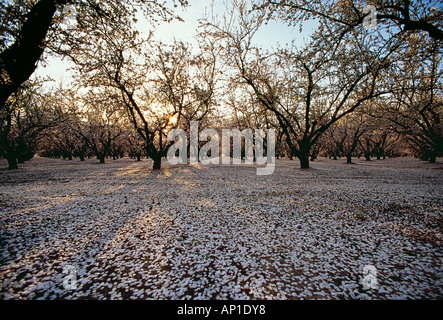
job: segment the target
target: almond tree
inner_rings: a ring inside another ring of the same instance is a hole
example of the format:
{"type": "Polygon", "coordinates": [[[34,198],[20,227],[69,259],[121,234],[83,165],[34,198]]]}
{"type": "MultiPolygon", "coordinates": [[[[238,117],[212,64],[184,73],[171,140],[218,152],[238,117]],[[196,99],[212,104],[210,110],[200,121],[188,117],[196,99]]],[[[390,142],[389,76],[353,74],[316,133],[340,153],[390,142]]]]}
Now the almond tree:
{"type": "Polygon", "coordinates": [[[387,92],[383,77],[384,72],[390,64],[390,56],[395,50],[395,46],[381,45],[366,33],[350,33],[340,36],[335,33],[332,25],[325,24],[316,32],[311,43],[303,49],[282,49],[275,52],[265,52],[254,46],[253,36],[265,20],[264,14],[249,14],[244,3],[236,3],[238,24],[206,21],[207,33],[219,41],[224,50],[225,63],[231,68],[231,80],[244,86],[246,92],[251,92],[260,107],[273,113],[284,133],[285,140],[291,150],[299,159],[301,168],[309,168],[309,156],[312,147],[331,125],[350,114],[372,99],[387,92]]]}
{"type": "Polygon", "coordinates": [[[77,56],[76,62],[80,71],[80,79],[86,87],[92,87],[106,89],[107,94],[124,110],[125,115],[135,131],[144,142],[144,149],[147,156],[153,160],[153,169],[161,169],[161,159],[167,155],[168,148],[174,143],[167,140],[168,131],[178,127],[183,121],[200,120],[210,112],[213,103],[214,81],[214,59],[200,54],[196,56],[186,44],[178,42],[171,45],[155,44],[151,41],[149,36],[142,38],[137,32],[125,33],[120,30],[112,29],[110,25],[103,23],[95,34],[95,38],[77,56]]]}
{"type": "MultiPolygon", "coordinates": [[[[443,25],[442,15],[443,11],[440,1],[426,1],[422,0],[408,1],[399,0],[393,1],[333,1],[317,0],[313,1],[295,0],[265,0],[256,2],[255,9],[267,13],[269,18],[281,19],[291,25],[302,27],[303,22],[314,19],[321,24],[328,23],[334,26],[337,35],[343,37],[347,34],[369,27],[376,29],[377,38],[386,43],[391,40],[397,43],[397,50],[390,75],[396,75],[390,83],[395,96],[386,101],[386,106],[375,112],[379,118],[389,119],[394,122],[396,131],[407,138],[412,149],[422,158],[435,162],[436,157],[442,154],[441,101],[441,67],[439,60],[442,55],[443,25]]],[[[373,151],[378,158],[382,156],[379,149],[384,144],[397,138],[387,136],[393,132],[389,131],[377,135],[377,143],[374,136],[366,136],[361,146],[365,151],[368,160],[373,151]]]]}
{"type": "Polygon", "coordinates": [[[198,39],[199,51],[193,54],[192,49],[189,45],[179,41],[175,41],[170,45],[165,45],[161,43],[156,46],[156,54],[153,55],[153,60],[152,64],[156,66],[153,70],[155,75],[151,80],[154,92],[157,96],[159,103],[172,106],[174,111],[170,117],[173,122],[175,128],[179,128],[185,131],[188,136],[188,143],[187,148],[189,154],[191,145],[189,140],[191,122],[195,121],[199,123],[199,130],[203,130],[210,122],[217,105],[216,99],[217,83],[218,78],[217,73],[217,65],[218,53],[213,43],[204,39],[198,39]]]}
{"type": "Polygon", "coordinates": [[[369,119],[362,114],[357,112],[344,118],[340,121],[335,124],[337,129],[334,133],[333,138],[338,150],[342,155],[346,157],[347,164],[352,164],[352,157],[357,149],[361,140],[361,138],[369,128],[367,124],[369,119]]]}
{"type": "Polygon", "coordinates": [[[437,157],[443,155],[443,98],[442,81],[443,77],[442,60],[443,42],[427,39],[423,36],[417,36],[408,40],[407,49],[404,56],[396,62],[394,70],[390,73],[393,93],[389,100],[383,100],[380,104],[378,116],[386,118],[393,124],[396,131],[407,138],[412,148],[420,158],[435,162],[437,157]]]}
{"type": "MultiPolygon", "coordinates": [[[[91,40],[89,36],[95,33],[100,23],[105,21],[115,29],[126,32],[132,32],[133,22],[136,12],[142,12],[145,18],[154,25],[159,20],[169,21],[175,17],[167,3],[153,0],[133,0],[127,1],[107,0],[7,0],[0,2],[0,19],[2,27],[0,31],[0,109],[4,108],[7,99],[12,94],[33,74],[38,64],[44,57],[44,53],[53,52],[76,59],[76,54],[87,42],[91,40]]],[[[187,5],[187,0],[171,1],[176,7],[176,3],[187,5]]]]}
{"type": "Polygon", "coordinates": [[[337,125],[334,124],[320,137],[317,143],[320,147],[321,151],[320,153],[324,155],[325,157],[329,157],[329,159],[337,160],[341,155],[340,156],[340,151],[336,141],[338,134],[338,129],[337,125]]]}
{"type": "Polygon", "coordinates": [[[36,82],[26,82],[8,100],[5,106],[0,113],[0,154],[7,159],[9,169],[17,169],[19,163],[23,163],[33,157],[37,150],[37,140],[42,133],[46,130],[57,125],[60,121],[62,117],[61,112],[55,103],[56,99],[52,94],[41,92],[41,84],[36,82]]]}
{"type": "Polygon", "coordinates": [[[136,158],[138,162],[142,160],[140,159],[145,155],[144,142],[139,134],[138,134],[133,130],[130,128],[126,129],[124,135],[127,155],[131,158],[136,158]]]}
{"type": "Polygon", "coordinates": [[[83,94],[82,98],[77,98],[78,102],[77,106],[71,107],[71,112],[74,111],[73,118],[70,124],[79,140],[83,140],[84,144],[90,149],[101,163],[105,163],[105,159],[109,154],[112,143],[121,135],[123,130],[122,121],[123,116],[120,109],[116,104],[114,100],[110,99],[106,92],[90,92],[83,94]],[[76,107],[80,108],[75,110],[76,107]]]}

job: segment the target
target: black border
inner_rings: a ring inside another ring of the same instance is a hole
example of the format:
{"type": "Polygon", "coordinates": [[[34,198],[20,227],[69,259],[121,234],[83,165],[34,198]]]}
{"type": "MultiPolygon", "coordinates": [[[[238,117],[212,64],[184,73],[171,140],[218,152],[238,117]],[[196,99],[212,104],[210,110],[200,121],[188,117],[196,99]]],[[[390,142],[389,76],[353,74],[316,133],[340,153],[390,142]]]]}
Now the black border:
{"type": "Polygon", "coordinates": [[[208,301],[184,300],[112,301],[108,300],[46,300],[42,301],[32,300],[2,300],[0,304],[0,310],[3,315],[22,316],[47,316],[61,319],[69,317],[89,318],[93,316],[100,320],[109,318],[113,319],[117,317],[147,319],[162,319],[166,320],[173,319],[310,319],[338,317],[340,320],[344,318],[355,319],[368,319],[391,317],[395,319],[409,318],[417,314],[421,318],[428,316],[434,318],[440,314],[443,306],[443,300],[397,300],[393,301],[379,300],[355,301],[349,300],[338,301],[332,300],[284,301],[268,300],[264,301],[258,300],[249,301],[225,300],[208,301]],[[265,314],[237,314],[238,306],[232,314],[221,314],[222,307],[231,305],[240,306],[240,310],[245,305],[263,305],[265,309],[265,314]],[[195,307],[212,307],[209,317],[201,315],[177,315],[178,308],[186,306],[195,307]],[[218,314],[212,311],[216,309],[220,310],[218,314]]]}

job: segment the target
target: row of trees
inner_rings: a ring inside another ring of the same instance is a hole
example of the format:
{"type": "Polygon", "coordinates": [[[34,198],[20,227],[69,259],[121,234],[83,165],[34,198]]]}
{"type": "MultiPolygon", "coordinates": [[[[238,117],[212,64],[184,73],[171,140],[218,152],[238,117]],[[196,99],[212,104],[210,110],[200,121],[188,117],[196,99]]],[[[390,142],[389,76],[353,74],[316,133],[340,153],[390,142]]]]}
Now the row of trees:
{"type": "MultiPolygon", "coordinates": [[[[440,9],[429,3],[400,1],[393,6],[390,1],[376,3],[378,27],[375,31],[364,24],[369,15],[363,9],[367,2],[291,1],[233,1],[231,10],[220,21],[211,16],[202,19],[196,47],[176,40],[172,45],[154,41],[151,34],[141,35],[136,31],[135,8],[143,8],[146,18],[172,19],[173,13],[163,4],[139,0],[122,4],[112,1],[40,1],[17,10],[17,19],[8,18],[9,35],[3,31],[2,45],[5,49],[0,56],[2,71],[2,92],[6,97],[1,107],[0,151],[12,169],[39,151],[42,155],[84,158],[93,155],[103,162],[107,156],[146,156],[152,159],[157,170],[173,142],[167,140],[167,132],[179,127],[189,134],[191,121],[199,121],[201,128],[274,128],[277,132],[276,155],[298,157],[301,168],[309,168],[309,162],[320,154],[335,157],[343,156],[351,163],[351,156],[378,157],[402,155],[407,149],[421,158],[433,162],[443,153],[442,122],[442,49],[440,9]],[[17,80],[11,75],[15,72],[4,55],[12,50],[22,50],[28,25],[32,24],[33,10],[47,2],[62,7],[69,2],[77,11],[77,26],[67,30],[61,22],[64,14],[56,9],[45,35],[45,47],[72,59],[78,71],[75,85],[71,84],[69,90],[61,88],[54,93],[46,92],[35,82],[17,80]],[[256,32],[265,27],[270,18],[294,25],[308,19],[316,19],[321,23],[309,43],[302,47],[292,46],[267,50],[257,45],[256,32]]],[[[17,4],[2,5],[0,12],[12,12],[17,4]]]]}
{"type": "MultiPolygon", "coordinates": [[[[100,163],[104,163],[107,157],[115,159],[127,156],[139,160],[143,157],[149,157],[143,138],[135,132],[132,125],[124,115],[118,113],[118,109],[114,105],[90,99],[99,105],[79,113],[71,104],[70,111],[58,111],[59,117],[41,117],[37,118],[35,113],[20,116],[20,110],[16,110],[13,115],[18,121],[18,126],[14,126],[6,140],[7,144],[3,143],[2,146],[9,146],[4,151],[11,167],[28,160],[37,153],[41,156],[47,157],[69,159],[77,158],[83,161],[87,158],[96,157],[100,163]]],[[[335,123],[317,142],[310,151],[311,162],[319,155],[335,159],[345,157],[348,163],[352,163],[352,157],[364,157],[367,161],[374,157],[378,159],[406,155],[409,147],[408,140],[383,122],[366,114],[355,114],[335,123]]],[[[217,128],[220,134],[222,129],[245,129],[261,125],[261,120],[250,116],[246,118],[237,112],[229,121],[223,120],[216,122],[209,120],[203,122],[206,127],[217,128]]],[[[276,157],[287,157],[292,159],[295,155],[282,138],[284,131],[279,129],[276,147],[276,157]]],[[[412,150],[416,156],[422,155],[412,150]]],[[[39,107],[37,112],[42,112],[39,107]]]]}

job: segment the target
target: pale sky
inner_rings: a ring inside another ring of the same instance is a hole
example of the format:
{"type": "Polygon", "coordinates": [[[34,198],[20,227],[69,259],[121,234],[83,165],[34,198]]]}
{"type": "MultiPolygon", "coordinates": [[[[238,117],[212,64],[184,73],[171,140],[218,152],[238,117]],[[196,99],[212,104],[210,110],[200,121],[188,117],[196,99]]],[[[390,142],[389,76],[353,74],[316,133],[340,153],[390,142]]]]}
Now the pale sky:
{"type": "MultiPolygon", "coordinates": [[[[192,43],[194,38],[197,34],[198,23],[198,19],[202,18],[206,10],[210,10],[211,1],[205,0],[190,0],[190,6],[184,9],[180,8],[176,9],[175,13],[182,18],[185,22],[175,21],[168,23],[162,23],[155,32],[155,39],[164,42],[171,42],[174,38],[192,43]]],[[[260,45],[267,49],[275,48],[278,46],[284,46],[291,43],[291,41],[295,39],[297,45],[300,45],[307,40],[315,27],[315,23],[305,23],[302,34],[297,27],[290,27],[284,24],[271,21],[268,25],[262,26],[261,30],[257,32],[255,40],[257,45],[260,45]]],[[[38,76],[50,76],[58,81],[63,80],[69,81],[70,76],[67,71],[69,64],[66,60],[62,62],[60,58],[48,58],[46,67],[39,65],[35,73],[38,76]]],[[[227,10],[225,1],[217,0],[212,11],[221,18],[227,10]]],[[[149,33],[149,27],[145,27],[141,24],[141,32],[146,28],[149,33]]]]}
{"type": "MultiPolygon", "coordinates": [[[[156,32],[156,38],[163,40],[171,40],[175,37],[186,41],[192,42],[192,38],[197,34],[198,20],[203,17],[205,11],[211,12],[211,1],[205,0],[190,0],[191,5],[184,9],[176,10],[176,14],[185,20],[185,22],[175,21],[171,23],[166,23],[159,28],[156,32]]],[[[284,45],[291,42],[294,38],[298,41],[302,41],[303,37],[308,38],[312,29],[312,24],[307,24],[301,35],[298,28],[290,27],[282,23],[271,21],[268,25],[264,26],[258,32],[256,36],[257,44],[261,44],[267,48],[276,47],[277,44],[284,45]]],[[[216,0],[213,12],[220,18],[228,11],[227,6],[224,0],[216,0]]]]}

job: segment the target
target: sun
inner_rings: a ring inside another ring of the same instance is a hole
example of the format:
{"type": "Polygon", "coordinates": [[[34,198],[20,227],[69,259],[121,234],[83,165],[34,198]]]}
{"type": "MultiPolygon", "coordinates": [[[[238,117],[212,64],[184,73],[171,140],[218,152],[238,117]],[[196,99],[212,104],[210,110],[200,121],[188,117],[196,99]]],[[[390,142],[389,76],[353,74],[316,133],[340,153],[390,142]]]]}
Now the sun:
{"type": "Polygon", "coordinates": [[[176,113],[174,114],[170,116],[169,115],[168,121],[171,125],[175,125],[177,121],[178,115],[178,113],[176,113]]]}

